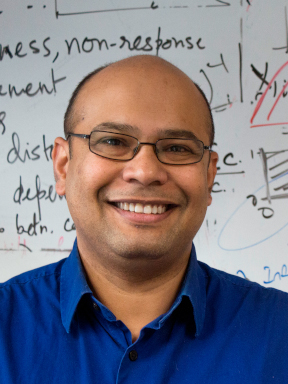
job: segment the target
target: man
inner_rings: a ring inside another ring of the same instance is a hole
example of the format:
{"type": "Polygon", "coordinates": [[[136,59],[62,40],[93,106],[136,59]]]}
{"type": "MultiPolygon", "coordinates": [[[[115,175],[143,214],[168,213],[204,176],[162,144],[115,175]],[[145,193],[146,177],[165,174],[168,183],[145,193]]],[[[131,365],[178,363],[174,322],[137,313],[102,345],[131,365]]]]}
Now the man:
{"type": "Polygon", "coordinates": [[[287,332],[288,294],[261,286],[213,269],[197,261],[192,241],[203,222],[207,207],[211,204],[211,192],[216,171],[217,155],[211,148],[213,141],[213,123],[208,104],[199,88],[181,71],[162,59],[150,56],[138,56],[117,62],[95,72],[80,83],[73,95],[65,116],[65,139],[56,138],[53,152],[54,170],[58,195],[66,195],[70,212],[76,226],[77,241],[69,258],[14,278],[0,287],[0,382],[7,383],[201,383],[287,383],[287,332]]]}

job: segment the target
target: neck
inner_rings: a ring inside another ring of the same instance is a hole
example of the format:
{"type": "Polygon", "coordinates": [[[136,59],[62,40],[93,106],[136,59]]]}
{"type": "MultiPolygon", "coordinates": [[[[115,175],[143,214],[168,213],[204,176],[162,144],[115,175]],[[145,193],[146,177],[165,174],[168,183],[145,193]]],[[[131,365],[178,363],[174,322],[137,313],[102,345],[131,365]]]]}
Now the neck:
{"type": "Polygon", "coordinates": [[[148,261],[147,265],[139,265],[131,269],[131,265],[135,262],[128,259],[129,268],[123,268],[121,269],[99,263],[96,257],[92,259],[85,257],[79,248],[83,265],[88,277],[89,284],[95,297],[107,307],[116,316],[117,320],[121,320],[131,332],[133,342],[138,339],[141,329],[156,318],[168,311],[172,305],[178,293],[181,286],[188,262],[190,252],[184,257],[178,257],[176,265],[172,265],[164,270],[160,263],[156,261],[148,261]]]}

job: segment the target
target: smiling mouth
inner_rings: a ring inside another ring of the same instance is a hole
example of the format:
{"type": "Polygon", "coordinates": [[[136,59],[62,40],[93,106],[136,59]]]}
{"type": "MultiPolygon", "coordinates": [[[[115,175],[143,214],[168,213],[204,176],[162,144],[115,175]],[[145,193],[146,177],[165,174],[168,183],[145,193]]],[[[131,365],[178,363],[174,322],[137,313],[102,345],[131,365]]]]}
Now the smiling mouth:
{"type": "Polygon", "coordinates": [[[171,208],[172,208],[172,204],[146,204],[136,203],[122,202],[118,202],[112,204],[116,206],[116,207],[122,210],[127,211],[138,213],[147,214],[152,214],[157,215],[165,213],[165,212],[171,208]]]}

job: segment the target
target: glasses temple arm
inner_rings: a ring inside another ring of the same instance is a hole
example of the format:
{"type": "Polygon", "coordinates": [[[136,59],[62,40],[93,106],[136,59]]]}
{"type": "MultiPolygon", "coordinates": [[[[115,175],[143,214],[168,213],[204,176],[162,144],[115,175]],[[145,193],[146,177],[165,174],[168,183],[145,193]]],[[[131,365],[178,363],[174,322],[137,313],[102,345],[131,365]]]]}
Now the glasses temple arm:
{"type": "Polygon", "coordinates": [[[68,133],[67,135],[67,139],[71,136],[78,137],[86,139],[89,139],[90,137],[90,135],[82,134],[68,133]]]}

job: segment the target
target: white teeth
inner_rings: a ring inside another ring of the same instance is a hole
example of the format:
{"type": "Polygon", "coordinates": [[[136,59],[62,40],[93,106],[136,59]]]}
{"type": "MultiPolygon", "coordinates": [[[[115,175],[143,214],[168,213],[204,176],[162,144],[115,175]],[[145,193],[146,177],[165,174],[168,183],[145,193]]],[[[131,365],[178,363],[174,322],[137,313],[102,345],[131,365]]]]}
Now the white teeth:
{"type": "Polygon", "coordinates": [[[157,214],[158,211],[157,206],[158,205],[154,205],[152,209],[152,213],[155,214],[157,214]]]}
{"type": "Polygon", "coordinates": [[[166,212],[167,208],[167,206],[162,204],[158,205],[154,205],[148,204],[144,205],[140,203],[135,203],[137,204],[124,202],[119,202],[118,204],[117,202],[117,207],[123,210],[132,212],[148,214],[160,214],[166,212]]]}
{"type": "Polygon", "coordinates": [[[135,205],[132,203],[130,203],[129,206],[129,211],[134,212],[135,210],[135,205]]]}
{"type": "Polygon", "coordinates": [[[144,208],[144,213],[147,214],[151,214],[152,213],[152,209],[151,205],[145,205],[144,208]]]}
{"type": "Polygon", "coordinates": [[[143,208],[144,208],[142,204],[138,203],[136,203],[135,208],[135,212],[138,213],[143,213],[143,208]]]}

